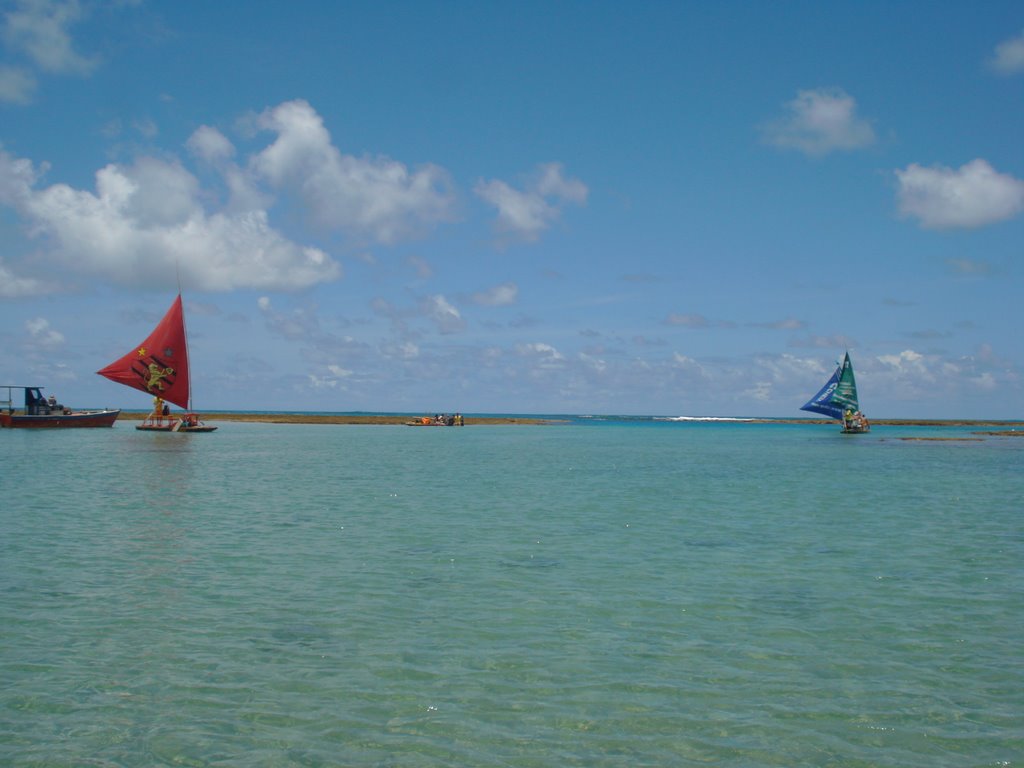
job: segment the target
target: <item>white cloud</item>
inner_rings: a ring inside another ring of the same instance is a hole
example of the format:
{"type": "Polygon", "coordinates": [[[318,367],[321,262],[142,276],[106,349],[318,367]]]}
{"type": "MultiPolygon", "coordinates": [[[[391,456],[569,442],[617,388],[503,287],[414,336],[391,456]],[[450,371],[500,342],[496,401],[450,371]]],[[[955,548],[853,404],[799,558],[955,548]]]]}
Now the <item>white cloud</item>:
{"type": "Polygon", "coordinates": [[[771,382],[755,382],[752,386],[741,393],[743,397],[748,398],[754,401],[767,402],[771,400],[773,396],[773,387],[771,382]]]}
{"type": "Polygon", "coordinates": [[[554,197],[566,202],[570,202],[580,205],[585,204],[588,196],[588,188],[579,179],[568,179],[564,177],[561,164],[555,163],[549,163],[539,167],[539,177],[536,182],[535,188],[538,193],[547,197],[554,197]]]}
{"type": "Polygon", "coordinates": [[[1006,40],[997,45],[993,56],[989,63],[994,70],[1001,74],[1010,75],[1024,72],[1024,31],[1017,36],[1006,40]]]}
{"type": "Polygon", "coordinates": [[[273,307],[269,297],[264,296],[257,299],[257,305],[266,320],[267,328],[275,334],[287,339],[303,341],[314,339],[320,335],[319,319],[315,308],[297,308],[286,314],[278,311],[273,307]]]}
{"type": "Polygon", "coordinates": [[[473,294],[472,299],[474,303],[485,306],[506,306],[514,304],[518,297],[518,286],[512,282],[508,282],[493,287],[487,290],[478,292],[473,294]]]}
{"type": "Polygon", "coordinates": [[[20,0],[16,10],[10,11],[4,18],[3,39],[10,48],[24,54],[43,71],[56,74],[89,74],[95,67],[97,61],[82,56],[74,51],[72,41],[68,30],[82,15],[79,3],[75,0],[60,2],[53,0],[20,0]]]}
{"type": "Polygon", "coordinates": [[[786,149],[795,149],[809,155],[818,156],[837,150],[853,150],[872,144],[875,140],[875,133],[870,122],[856,115],[856,100],[838,87],[799,91],[796,99],[787,103],[788,115],[763,126],[762,133],[765,142],[786,149]]]}
{"type": "Polygon", "coordinates": [[[0,204],[16,207],[31,197],[31,188],[36,182],[40,175],[48,169],[44,163],[37,171],[29,160],[17,158],[0,149],[0,204]]]}
{"type": "Polygon", "coordinates": [[[338,365],[334,364],[331,364],[327,366],[328,371],[334,376],[338,378],[345,378],[351,376],[353,372],[338,365]]]}
{"type": "Polygon", "coordinates": [[[228,160],[234,156],[235,150],[233,144],[217,129],[204,125],[195,130],[186,143],[187,148],[196,156],[210,163],[215,165],[224,160],[228,160]]]}
{"type": "Polygon", "coordinates": [[[6,267],[0,259],[0,298],[24,298],[48,294],[53,291],[53,287],[42,281],[32,278],[20,277],[6,267]]]}
{"type": "Polygon", "coordinates": [[[262,191],[252,173],[239,167],[232,159],[236,151],[234,145],[217,129],[205,125],[195,130],[186,143],[187,150],[194,156],[218,170],[221,174],[228,191],[228,203],[225,211],[238,214],[268,209],[273,203],[273,197],[262,191]]]}
{"type": "Polygon", "coordinates": [[[893,373],[906,376],[924,376],[931,379],[926,359],[923,355],[912,350],[905,350],[895,355],[882,355],[877,357],[878,361],[889,369],[893,373]]]}
{"type": "Polygon", "coordinates": [[[335,148],[319,114],[305,101],[298,100],[283,103],[259,116],[258,127],[277,133],[275,141],[251,160],[253,170],[275,187],[292,191],[301,198],[319,225],[386,243],[392,243],[417,234],[423,229],[452,218],[454,200],[448,173],[436,166],[426,165],[413,172],[400,163],[385,157],[361,158],[344,155],[335,148]]]}
{"type": "Polygon", "coordinates": [[[564,360],[564,356],[554,347],[545,343],[524,343],[516,345],[516,351],[519,355],[524,356],[537,358],[543,361],[553,362],[564,360]]]}
{"type": "Polygon", "coordinates": [[[25,322],[25,327],[28,333],[31,345],[38,347],[52,348],[61,346],[65,341],[65,337],[59,332],[51,328],[48,320],[41,318],[34,318],[25,322]]]}
{"type": "Polygon", "coordinates": [[[411,342],[404,342],[397,346],[397,355],[404,359],[414,359],[420,356],[420,351],[417,345],[411,342]]]}
{"type": "Polygon", "coordinates": [[[458,310],[453,306],[441,295],[433,295],[424,300],[422,308],[425,315],[434,321],[440,333],[447,334],[459,332],[464,328],[465,323],[458,310]]]}
{"type": "Polygon", "coordinates": [[[977,376],[969,379],[973,384],[983,391],[989,392],[997,390],[998,386],[998,383],[991,372],[984,372],[977,376]]]}
{"type": "Polygon", "coordinates": [[[898,183],[897,191],[900,211],[903,216],[916,218],[923,227],[933,229],[958,228],[973,228],[1012,218],[1024,210],[1024,182],[1009,175],[998,173],[984,159],[975,159],[956,170],[938,166],[929,169],[913,163],[905,169],[895,171],[898,183]]]}
{"type": "Polygon", "coordinates": [[[341,268],[319,249],[293,244],[270,226],[266,211],[252,211],[241,214],[206,213],[201,203],[198,181],[179,164],[143,157],[132,166],[108,165],[96,173],[96,193],[59,183],[38,191],[33,188],[38,176],[31,163],[0,152],[0,201],[16,208],[30,224],[33,235],[47,238],[53,247],[49,256],[66,270],[104,275],[114,282],[129,285],[151,285],[156,281],[172,279],[177,271],[195,289],[226,290],[239,287],[299,288],[338,278],[341,268]]]}
{"type": "Polygon", "coordinates": [[[25,104],[30,101],[36,87],[36,80],[31,74],[22,69],[2,65],[0,69],[0,102],[20,104],[25,104]]]}
{"type": "Polygon", "coordinates": [[[480,181],[475,188],[475,193],[498,210],[497,231],[529,242],[534,241],[561,216],[561,203],[585,204],[589,189],[579,180],[564,177],[561,164],[552,163],[539,166],[532,178],[527,180],[522,190],[517,190],[502,180],[480,181]]]}
{"type": "Polygon", "coordinates": [[[336,389],[340,383],[337,377],[331,376],[317,376],[313,374],[309,374],[308,379],[311,387],[315,390],[332,389],[336,389]]]}

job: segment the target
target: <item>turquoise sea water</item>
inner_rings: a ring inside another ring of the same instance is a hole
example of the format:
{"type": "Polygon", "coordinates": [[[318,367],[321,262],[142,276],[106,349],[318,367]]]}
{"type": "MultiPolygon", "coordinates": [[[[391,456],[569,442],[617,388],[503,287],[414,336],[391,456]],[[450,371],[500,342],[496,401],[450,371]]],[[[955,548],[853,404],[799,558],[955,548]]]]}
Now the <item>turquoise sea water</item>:
{"type": "Polygon", "coordinates": [[[844,436],[828,426],[613,421],[555,426],[470,426],[462,429],[225,423],[212,435],[148,434],[132,430],[0,431],[0,766],[665,766],[1020,766],[1024,757],[1024,438],[989,437],[978,441],[902,441],[898,436],[972,436],[969,429],[876,427],[870,435],[844,436]]]}

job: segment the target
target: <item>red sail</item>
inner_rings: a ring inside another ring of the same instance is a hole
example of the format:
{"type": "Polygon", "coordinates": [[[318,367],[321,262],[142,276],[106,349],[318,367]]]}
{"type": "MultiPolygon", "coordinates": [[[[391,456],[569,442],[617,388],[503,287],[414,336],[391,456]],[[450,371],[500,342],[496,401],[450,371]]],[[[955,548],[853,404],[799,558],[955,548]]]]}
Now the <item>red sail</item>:
{"type": "Polygon", "coordinates": [[[181,297],[180,293],[169,310],[151,334],[139,345],[126,355],[97,372],[113,381],[159,397],[184,409],[189,409],[189,381],[188,358],[181,297]]]}

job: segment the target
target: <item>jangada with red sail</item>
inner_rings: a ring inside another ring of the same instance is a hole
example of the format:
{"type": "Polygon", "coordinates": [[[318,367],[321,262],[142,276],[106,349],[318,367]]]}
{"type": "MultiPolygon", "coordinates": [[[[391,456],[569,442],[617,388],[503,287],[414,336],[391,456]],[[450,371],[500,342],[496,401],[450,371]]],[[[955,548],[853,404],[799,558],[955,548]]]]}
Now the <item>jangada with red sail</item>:
{"type": "Polygon", "coordinates": [[[154,399],[154,410],[135,429],[149,431],[176,432],[212,432],[218,428],[204,424],[192,410],[189,371],[188,347],[180,292],[164,317],[145,340],[124,356],[97,372],[108,379],[152,395],[154,399]],[[186,409],[181,416],[171,416],[167,402],[186,409]]]}

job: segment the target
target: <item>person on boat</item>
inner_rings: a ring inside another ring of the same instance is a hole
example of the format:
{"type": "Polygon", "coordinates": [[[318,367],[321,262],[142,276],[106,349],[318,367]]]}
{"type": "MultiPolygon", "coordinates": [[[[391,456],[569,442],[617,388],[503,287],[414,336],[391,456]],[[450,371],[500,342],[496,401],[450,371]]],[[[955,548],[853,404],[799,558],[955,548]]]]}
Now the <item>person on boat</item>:
{"type": "Polygon", "coordinates": [[[51,394],[48,399],[47,403],[51,409],[55,409],[57,406],[57,400],[55,395],[51,394]]]}
{"type": "Polygon", "coordinates": [[[158,425],[162,425],[164,412],[164,403],[162,398],[158,395],[154,397],[153,403],[154,405],[151,417],[155,419],[158,425]]]}

